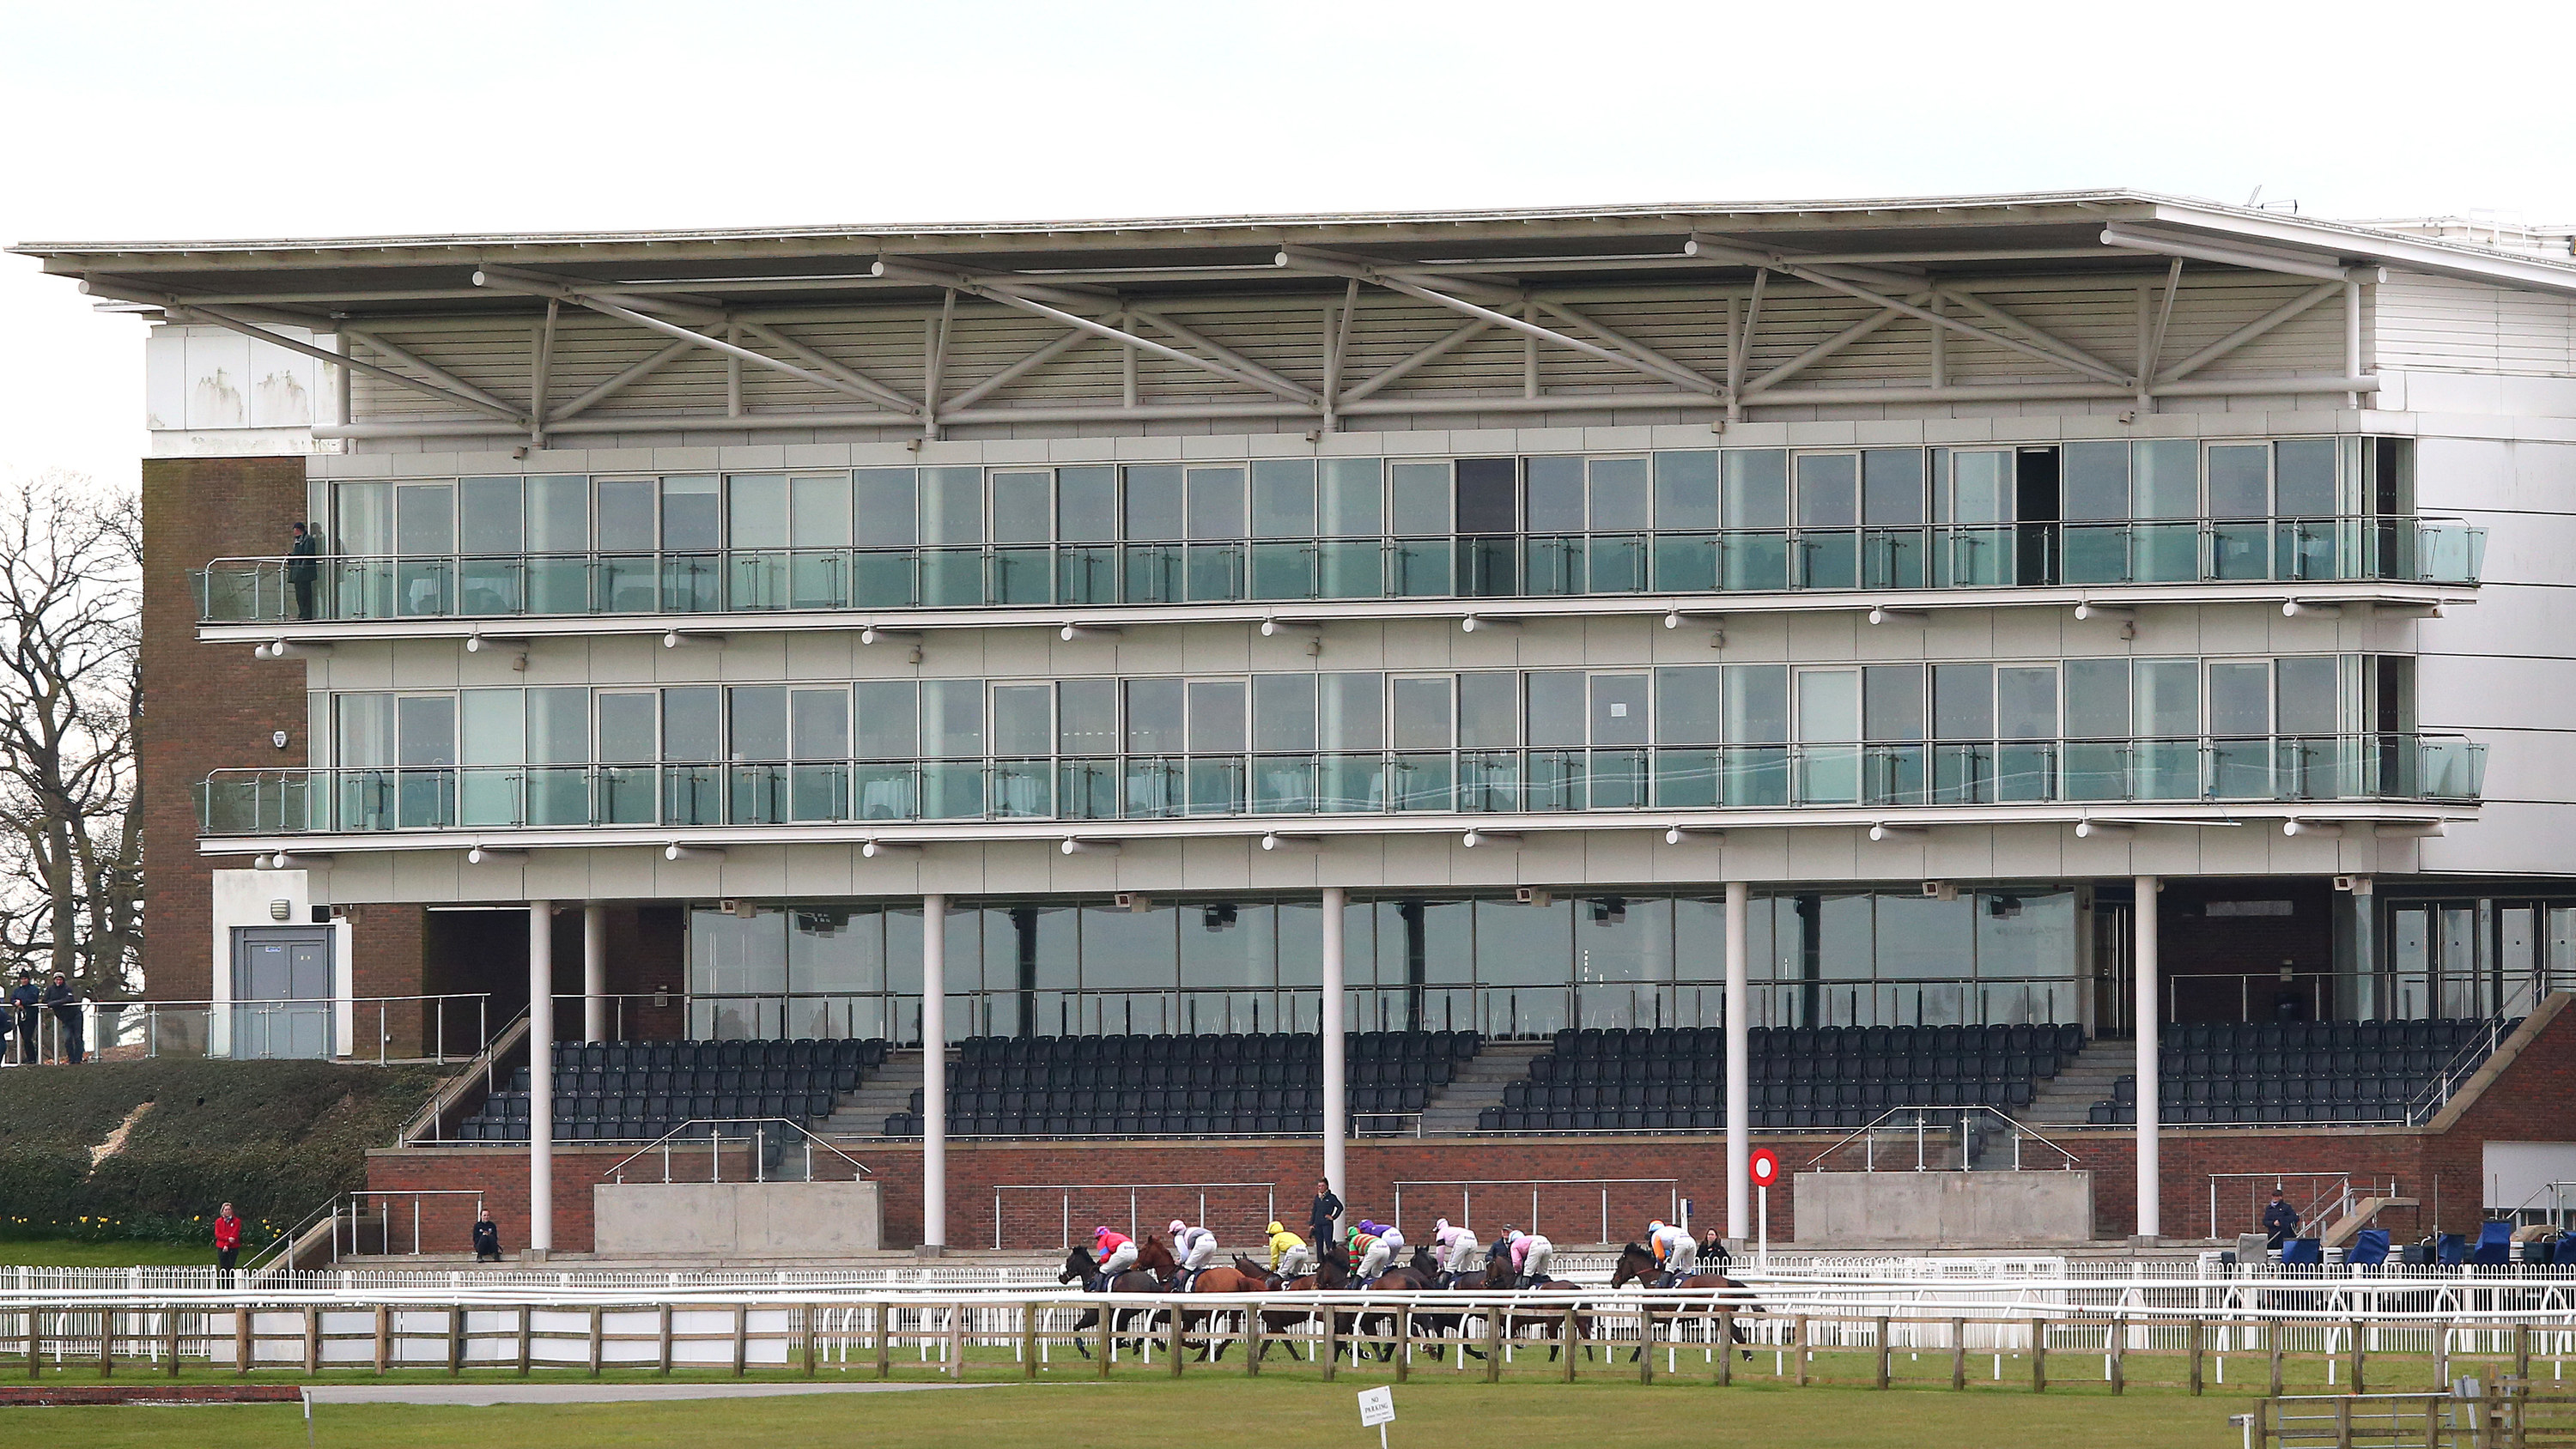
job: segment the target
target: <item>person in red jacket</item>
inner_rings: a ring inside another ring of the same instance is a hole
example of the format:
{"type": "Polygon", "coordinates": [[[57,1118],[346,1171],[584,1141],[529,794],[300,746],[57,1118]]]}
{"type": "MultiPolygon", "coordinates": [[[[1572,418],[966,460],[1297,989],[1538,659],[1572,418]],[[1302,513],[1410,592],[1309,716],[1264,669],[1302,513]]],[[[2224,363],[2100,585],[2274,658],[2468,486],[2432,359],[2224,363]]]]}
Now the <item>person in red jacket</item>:
{"type": "Polygon", "coordinates": [[[240,1243],[242,1223],[232,1203],[225,1202],[213,1224],[214,1241],[217,1252],[217,1268],[228,1273],[233,1270],[240,1243]]]}
{"type": "Polygon", "coordinates": [[[1095,1291],[1105,1292],[1110,1290],[1118,1275],[1134,1265],[1139,1252],[1131,1238],[1104,1225],[1094,1229],[1095,1291]]]}

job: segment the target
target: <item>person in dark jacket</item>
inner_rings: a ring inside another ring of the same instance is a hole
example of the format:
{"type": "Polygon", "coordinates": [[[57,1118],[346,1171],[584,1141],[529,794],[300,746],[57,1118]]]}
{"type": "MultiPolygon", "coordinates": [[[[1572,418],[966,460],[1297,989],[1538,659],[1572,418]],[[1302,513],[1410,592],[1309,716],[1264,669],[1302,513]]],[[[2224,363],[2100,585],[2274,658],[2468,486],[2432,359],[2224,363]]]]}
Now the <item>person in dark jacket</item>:
{"type": "Polygon", "coordinates": [[[2262,1215],[2261,1224],[2267,1236],[2267,1248],[2277,1251],[2282,1248],[2285,1242],[2298,1236],[2300,1225],[2298,1212],[2286,1202],[2281,1192],[2276,1189],[2262,1215]]]}
{"type": "Polygon", "coordinates": [[[292,541],[286,566],[287,581],[293,586],[295,601],[295,618],[311,621],[315,616],[315,589],[318,578],[318,560],[320,544],[316,531],[302,520],[292,524],[292,541]]]}
{"type": "Polygon", "coordinates": [[[22,1065],[41,1062],[41,1050],[37,1027],[41,992],[29,971],[21,969],[18,985],[10,992],[7,1000],[15,1019],[19,1061],[22,1065]]]}
{"type": "Polygon", "coordinates": [[[503,1259],[497,1224],[493,1220],[488,1209],[481,1210],[472,1230],[472,1241],[477,1262],[499,1262],[503,1259]]]}
{"type": "Polygon", "coordinates": [[[58,1027],[58,1056],[67,1064],[81,1064],[85,1054],[81,1001],[62,973],[57,971],[41,995],[41,1004],[51,1009],[58,1027]]]}
{"type": "Polygon", "coordinates": [[[1320,1246],[1336,1240],[1335,1223],[1344,1211],[1344,1203],[1334,1194],[1328,1179],[1317,1179],[1316,1194],[1310,1206],[1309,1223],[1310,1230],[1309,1241],[1320,1246]]]}

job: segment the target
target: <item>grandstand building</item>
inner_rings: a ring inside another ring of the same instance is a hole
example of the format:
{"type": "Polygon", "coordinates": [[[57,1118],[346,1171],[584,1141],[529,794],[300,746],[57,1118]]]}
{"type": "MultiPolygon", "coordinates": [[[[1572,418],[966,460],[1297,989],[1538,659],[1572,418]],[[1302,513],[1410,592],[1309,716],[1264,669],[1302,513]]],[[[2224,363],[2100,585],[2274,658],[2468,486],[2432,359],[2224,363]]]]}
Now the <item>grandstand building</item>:
{"type": "Polygon", "coordinates": [[[2102,1233],[2194,1236],[2208,1176],[2238,1164],[2450,1173],[2455,1206],[2508,1190],[2449,1105],[2499,1042],[2523,1049],[2576,976],[2576,756],[2565,604],[2576,547],[2576,260],[2432,225],[2349,225],[2153,195],[2103,192],[1843,203],[640,233],[22,245],[49,270],[151,318],[143,753],[155,995],[209,1001],[203,1046],[222,1053],[469,1054],[528,1008],[518,1082],[458,1103],[436,1145],[381,1158],[385,1181],[517,1183],[529,1244],[582,1248],[597,1166],[686,1120],[784,1114],[870,1143],[902,1241],[997,1241],[1000,1181],[1096,1181],[1101,1146],[1170,1180],[1307,1179],[1401,1180],[1668,1176],[1744,1237],[1748,1147],[1779,1133],[1796,1163],[1894,1109],[1983,1105],[2023,1121],[2097,1170],[2102,1233]]]}

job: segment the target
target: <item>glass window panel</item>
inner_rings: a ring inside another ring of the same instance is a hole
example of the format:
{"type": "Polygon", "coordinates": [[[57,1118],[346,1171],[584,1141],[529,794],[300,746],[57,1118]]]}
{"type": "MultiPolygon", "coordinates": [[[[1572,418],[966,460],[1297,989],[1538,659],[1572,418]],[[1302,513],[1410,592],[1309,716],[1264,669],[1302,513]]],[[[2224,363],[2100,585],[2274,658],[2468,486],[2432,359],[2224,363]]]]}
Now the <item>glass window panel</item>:
{"type": "Polygon", "coordinates": [[[1316,537],[1316,468],[1311,460],[1256,460],[1252,465],[1252,532],[1254,537],[1300,539],[1316,537]]]}
{"type": "MultiPolygon", "coordinates": [[[[1673,976],[1673,903],[1670,899],[1597,897],[1578,902],[1574,932],[1574,966],[1577,982],[1668,982],[1673,976]]],[[[1650,1013],[1643,1025],[1654,1024],[1650,1013]]]]}
{"type": "Polygon", "coordinates": [[[1880,742],[1910,742],[1925,739],[1924,667],[1920,665],[1870,666],[1864,670],[1864,738],[1880,742]]]}
{"type": "Polygon", "coordinates": [[[713,476],[681,476],[661,479],[662,534],[663,546],[668,551],[714,550],[722,546],[722,524],[719,480],[713,476]]]}
{"type": "Polygon", "coordinates": [[[1591,745],[1610,747],[1641,746],[1649,743],[1649,675],[1642,672],[1593,675],[1590,682],[1591,706],[1591,745]]]}
{"type": "Polygon", "coordinates": [[[386,555],[395,552],[390,504],[390,484],[349,482],[339,484],[335,491],[337,518],[336,551],[346,554],[366,556],[386,555]]]}
{"type": "Polygon", "coordinates": [[[798,688],[790,691],[790,754],[800,761],[834,761],[846,758],[850,750],[851,697],[848,687],[798,688]]]}
{"type": "Polygon", "coordinates": [[[910,681],[873,681],[856,684],[857,754],[862,758],[878,760],[910,760],[920,756],[918,686],[910,681]]]}
{"type": "Polygon", "coordinates": [[[787,759],[787,690],[779,685],[731,688],[731,731],[728,758],[735,761],[774,762],[787,759]]]}
{"type": "Polygon", "coordinates": [[[726,502],[729,546],[738,549],[770,549],[786,547],[789,541],[788,480],[782,475],[735,475],[728,477],[726,502]]]}
{"type": "MultiPolygon", "coordinates": [[[[884,990],[884,947],[883,916],[876,911],[843,907],[799,907],[784,913],[791,920],[787,942],[788,990],[803,994],[873,994],[884,990]]],[[[873,1019],[863,1015],[859,1019],[863,1026],[873,1019]]]]}
{"type": "Polygon", "coordinates": [[[1717,453],[1713,451],[1661,452],[1654,455],[1655,503],[1654,528],[1668,532],[1713,530],[1719,526],[1717,453]]]}
{"type": "MultiPolygon", "coordinates": [[[[691,962],[691,992],[700,996],[774,995],[787,990],[786,911],[764,910],[747,919],[725,911],[692,910],[687,933],[691,962]]],[[[753,1002],[719,1002],[714,1030],[719,1034],[748,1035],[753,1029],[753,1002]]]]}
{"type": "MultiPolygon", "coordinates": [[[[1572,980],[1574,900],[1561,898],[1544,905],[1482,899],[1473,903],[1475,979],[1487,986],[1564,986],[1572,980]]],[[[1433,922],[1449,928],[1438,932],[1441,937],[1462,938],[1466,935],[1467,904],[1425,906],[1426,948],[1432,944],[1433,922]]]]}
{"type": "MultiPolygon", "coordinates": [[[[1110,905],[1095,905],[1081,908],[1082,985],[1089,990],[1169,989],[1178,983],[1178,912],[1167,906],[1138,912],[1110,905]]],[[[1107,1024],[1113,1031],[1123,1027],[1124,1013],[1113,1001],[1107,1024]]],[[[1140,1032],[1157,1029],[1151,1021],[1137,1024],[1140,1032]]]]}
{"type": "Polygon", "coordinates": [[[1054,508],[1051,472],[1043,471],[997,471],[991,476],[992,541],[1006,545],[1049,542],[1054,508]]]}
{"type": "Polygon", "coordinates": [[[1177,465],[1130,465],[1125,468],[1125,538],[1131,541],[1167,541],[1180,539],[1183,516],[1183,469],[1177,465]]]}
{"type": "Polygon", "coordinates": [[[2208,515],[2213,518],[2261,518],[2269,515],[2268,480],[2269,446],[2261,444],[2243,445],[2212,445],[2208,451],[2208,515]]]}
{"type": "Polygon", "coordinates": [[[657,535],[658,482],[650,479],[602,479],[598,484],[598,549],[611,552],[649,552],[655,548],[657,535]]]}
{"type": "MultiPolygon", "coordinates": [[[[1179,912],[1179,983],[1185,988],[1233,987],[1266,990],[1276,985],[1275,936],[1272,906],[1244,903],[1203,904],[1183,903],[1179,912]]],[[[1200,1006],[1199,1031],[1220,1030],[1224,1022],[1224,1003],[1211,1001],[1200,1006]],[[1216,1020],[1208,1020],[1212,1008],[1216,1020]]],[[[1233,1023],[1233,1030],[1248,1030],[1249,1014],[1233,1023]]]]}
{"type": "Polygon", "coordinates": [[[1518,685],[1517,675],[1507,671],[1461,673],[1457,679],[1459,747],[1471,749],[1509,748],[1520,744],[1518,685]]]}
{"type": "Polygon", "coordinates": [[[2279,441],[2275,446],[2275,489],[2274,514],[2283,517],[2328,517],[2336,512],[2336,444],[2332,439],[2303,439],[2279,441]]]}
{"type": "Polygon", "coordinates": [[[1253,678],[1253,748],[1264,753],[1309,752],[1317,749],[1317,676],[1310,674],[1262,674],[1253,678]]]}
{"type": "Polygon", "coordinates": [[[720,691],[714,686],[693,686],[663,690],[663,759],[674,761],[709,761],[721,758],[720,691]]]}
{"type": "Polygon", "coordinates": [[[1117,538],[1117,469],[1113,466],[1066,467],[1057,470],[1057,540],[1072,542],[1107,542],[1117,538]]]}
{"type": "Polygon", "coordinates": [[[1796,519],[1801,528],[1841,528],[1855,526],[1858,520],[1858,456],[1853,454],[1801,454],[1795,459],[1796,519]]]}
{"type": "Polygon", "coordinates": [[[2271,732],[2271,668],[2268,661],[2210,663],[2208,667],[2209,732],[2220,736],[2260,736],[2271,732]]]}
{"type": "Polygon", "coordinates": [[[1449,749],[1453,738],[1454,719],[1451,708],[1452,680],[1449,676],[1409,676],[1395,678],[1391,685],[1394,748],[1400,750],[1449,749]]]}
{"type": "Polygon", "coordinates": [[[1392,465],[1392,501],[1393,533],[1408,536],[1442,535],[1451,532],[1452,506],[1451,471],[1448,462],[1399,462],[1392,465]]]}
{"type": "Polygon", "coordinates": [[[450,766],[457,763],[456,738],[456,698],[444,695],[405,695],[396,697],[398,766],[450,766]]]}
{"type": "Polygon", "coordinates": [[[1953,450],[1949,454],[1952,477],[1948,495],[1949,515],[1936,521],[1964,524],[1977,524],[2010,521],[2014,453],[2008,449],[1953,450]]]}
{"type": "Polygon", "coordinates": [[[859,546],[897,548],[914,546],[920,539],[915,470],[907,468],[865,468],[854,472],[856,542],[859,546]]]}
{"type": "Polygon", "coordinates": [[[1187,469],[1185,495],[1188,537],[1195,540],[1238,539],[1247,536],[1245,470],[1240,467],[1195,467],[1187,469]]]}
{"type": "Polygon", "coordinates": [[[1882,980],[1968,980],[1976,977],[1976,895],[1965,892],[1949,900],[1889,893],[1875,896],[1876,959],[1875,974],[1882,980]]]}
{"type": "Polygon", "coordinates": [[[511,765],[526,762],[526,712],[522,691],[518,689],[474,689],[461,692],[462,763],[469,765],[511,765]]]}
{"type": "Polygon", "coordinates": [[[336,762],[344,768],[371,768],[391,765],[395,760],[393,697],[385,693],[341,694],[337,699],[336,762]]]}
{"type": "Polygon", "coordinates": [[[1995,671],[1999,738],[2022,740],[2055,739],[2058,734],[2058,678],[2056,666],[2002,666],[1995,671]]]}
{"type": "Polygon", "coordinates": [[[1322,749],[1335,751],[1372,751],[1384,748],[1384,676],[1376,673],[1344,672],[1319,676],[1319,723],[1322,749]]]}
{"type": "Polygon", "coordinates": [[[2133,445],[2132,501],[2135,518],[2191,518],[2199,515],[2199,444],[2189,439],[2165,439],[2139,442],[2133,445]]]}
{"type": "Polygon", "coordinates": [[[1802,669],[1797,672],[1797,739],[1802,742],[1842,742],[1860,739],[1860,671],[1856,669],[1802,669]]]}
{"type": "Polygon", "coordinates": [[[835,474],[796,476],[790,482],[791,520],[790,544],[802,548],[846,547],[851,544],[851,487],[848,475],[835,474]]]}
{"type": "Polygon", "coordinates": [[[1053,717],[1053,685],[1041,684],[995,685],[992,692],[993,755],[1014,757],[1050,755],[1055,732],[1053,717]]]}
{"type": "Polygon", "coordinates": [[[2328,735],[2335,732],[2337,716],[2337,660],[2331,656],[2286,657],[2275,661],[2277,733],[2288,735],[2328,735]]]}
{"type": "Polygon", "coordinates": [[[598,739],[597,758],[604,763],[651,763],[659,759],[657,715],[661,704],[657,693],[650,691],[602,691],[597,697],[598,739]]]}
{"type": "Polygon", "coordinates": [[[2196,660],[2137,660],[2132,667],[2132,728],[2139,736],[2155,738],[2183,738],[2199,734],[2199,666],[2196,660]]]}
{"type": "Polygon", "coordinates": [[[2063,447],[2064,487],[2062,508],[2065,519],[2081,521],[2120,521],[2130,518],[2130,466],[2132,445],[2124,441],[2070,442],[2063,447]]]}
{"type": "Polygon", "coordinates": [[[2075,966],[2075,913],[2073,892],[2055,891],[2033,894],[1982,892],[1977,894],[1978,974],[1983,980],[2070,976],[2075,966]]]}
{"type": "Polygon", "coordinates": [[[918,469],[920,542],[927,546],[973,545],[983,541],[982,519],[984,482],[982,469],[974,467],[938,467],[918,469]]]}
{"type": "Polygon", "coordinates": [[[1657,720],[1656,742],[1663,745],[1715,745],[1721,739],[1720,666],[1671,666],[1655,671],[1657,720]]]}
{"type": "Polygon", "coordinates": [[[1652,526],[1652,487],[1649,474],[1649,460],[1642,457],[1598,458],[1590,460],[1590,529],[1596,532],[1644,531],[1652,526]]]}
{"type": "Polygon", "coordinates": [[[1118,753],[1119,743],[1116,718],[1117,681],[1105,679],[1061,680],[1057,686],[1058,753],[1073,756],[1102,756],[1118,753]]]}
{"type": "Polygon", "coordinates": [[[470,554],[514,554],[523,550],[523,480],[516,477],[463,478],[458,485],[459,551],[470,554]]]}
{"type": "Polygon", "coordinates": [[[1732,529],[1781,528],[1787,524],[1787,455],[1784,450],[1726,450],[1721,455],[1722,526],[1732,529]]]}
{"type": "Polygon", "coordinates": [[[1175,679],[1133,679],[1126,681],[1126,735],[1128,752],[1138,754],[1181,753],[1185,747],[1182,681],[1175,679]]]}
{"type": "Polygon", "coordinates": [[[1864,522],[1876,526],[1899,526],[1919,524],[1924,521],[1924,453],[1920,448],[1870,449],[1863,453],[1864,522]]]}
{"type": "Polygon", "coordinates": [[[981,680],[950,679],[921,681],[923,758],[969,759],[984,755],[984,686],[981,680]]]}
{"type": "Polygon", "coordinates": [[[2124,737],[2130,730],[2131,710],[2129,695],[2131,661],[2124,658],[2106,659],[2074,659],[2063,661],[2066,734],[2071,738],[2112,739],[2124,737]]]}
{"type": "Polygon", "coordinates": [[[1519,526],[1520,460],[1507,458],[1461,458],[1454,463],[1457,531],[1466,534],[1502,534],[1516,531],[1519,526]]]}
{"type": "Polygon", "coordinates": [[[1584,528],[1584,461],[1581,457],[1539,456],[1526,459],[1526,511],[1528,532],[1542,534],[1582,532],[1584,528]]]}
{"type": "Polygon", "coordinates": [[[1941,664],[1933,666],[1934,738],[1946,740],[1973,740],[1994,738],[1993,666],[1986,664],[1941,664]]]}
{"type": "Polygon", "coordinates": [[[1724,742],[1735,745],[1784,743],[1788,741],[1788,669],[1779,665],[1725,665],[1723,697],[1725,720],[1724,742]]]}
{"type": "Polygon", "coordinates": [[[1585,744],[1586,676],[1581,670],[1531,671],[1526,677],[1529,744],[1539,748],[1579,747],[1585,744]]]}
{"type": "Polygon", "coordinates": [[[1191,681],[1188,686],[1190,748],[1193,753],[1240,753],[1246,748],[1247,726],[1244,683],[1236,680],[1191,681]]]}
{"type": "MultiPolygon", "coordinates": [[[[1811,896],[1815,901],[1818,975],[1827,980],[1867,980],[1872,976],[1875,957],[1874,928],[1874,898],[1868,893],[1811,896]]],[[[1862,1024],[1837,1011],[1834,1018],[1844,1024],[1862,1024]]]]}
{"type": "Polygon", "coordinates": [[[1384,534],[1383,462],[1374,458],[1328,458],[1320,461],[1318,512],[1323,534],[1333,537],[1363,537],[1384,534]]]}
{"type": "Polygon", "coordinates": [[[447,483],[402,483],[395,486],[395,552],[408,555],[446,554],[454,551],[453,488],[447,483]]]}
{"type": "Polygon", "coordinates": [[[526,690],[528,762],[539,764],[584,764],[590,759],[590,690],[579,687],[545,687],[526,690]]]}

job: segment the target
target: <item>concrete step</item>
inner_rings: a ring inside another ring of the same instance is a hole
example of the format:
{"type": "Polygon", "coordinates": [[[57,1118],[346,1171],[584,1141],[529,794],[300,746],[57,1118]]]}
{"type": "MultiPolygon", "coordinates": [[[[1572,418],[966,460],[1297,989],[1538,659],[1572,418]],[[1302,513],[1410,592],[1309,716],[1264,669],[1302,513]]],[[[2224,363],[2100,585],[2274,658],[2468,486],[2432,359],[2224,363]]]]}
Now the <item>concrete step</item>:
{"type": "Polygon", "coordinates": [[[2014,1115],[2019,1121],[2035,1129],[2089,1124],[2090,1108],[2097,1102],[2112,1099],[2116,1079],[2134,1068],[2135,1044],[2120,1040],[2096,1040],[2087,1043],[2083,1050],[2051,1079],[2039,1083],[2032,1103],[2014,1115]]]}
{"type": "Polygon", "coordinates": [[[815,1130],[824,1137],[882,1138],[887,1117],[909,1110],[911,1093],[920,1087],[923,1061],[920,1049],[890,1051],[884,1063],[863,1077],[857,1090],[840,1098],[831,1116],[815,1130]]]}
{"type": "Polygon", "coordinates": [[[1423,1112],[1422,1129],[1426,1136],[1464,1135],[1476,1131],[1483,1109],[1501,1105],[1508,1084],[1527,1075],[1531,1061],[1551,1049],[1547,1042],[1505,1042],[1484,1046],[1472,1060],[1459,1065],[1450,1083],[1429,1096],[1423,1112]]]}

